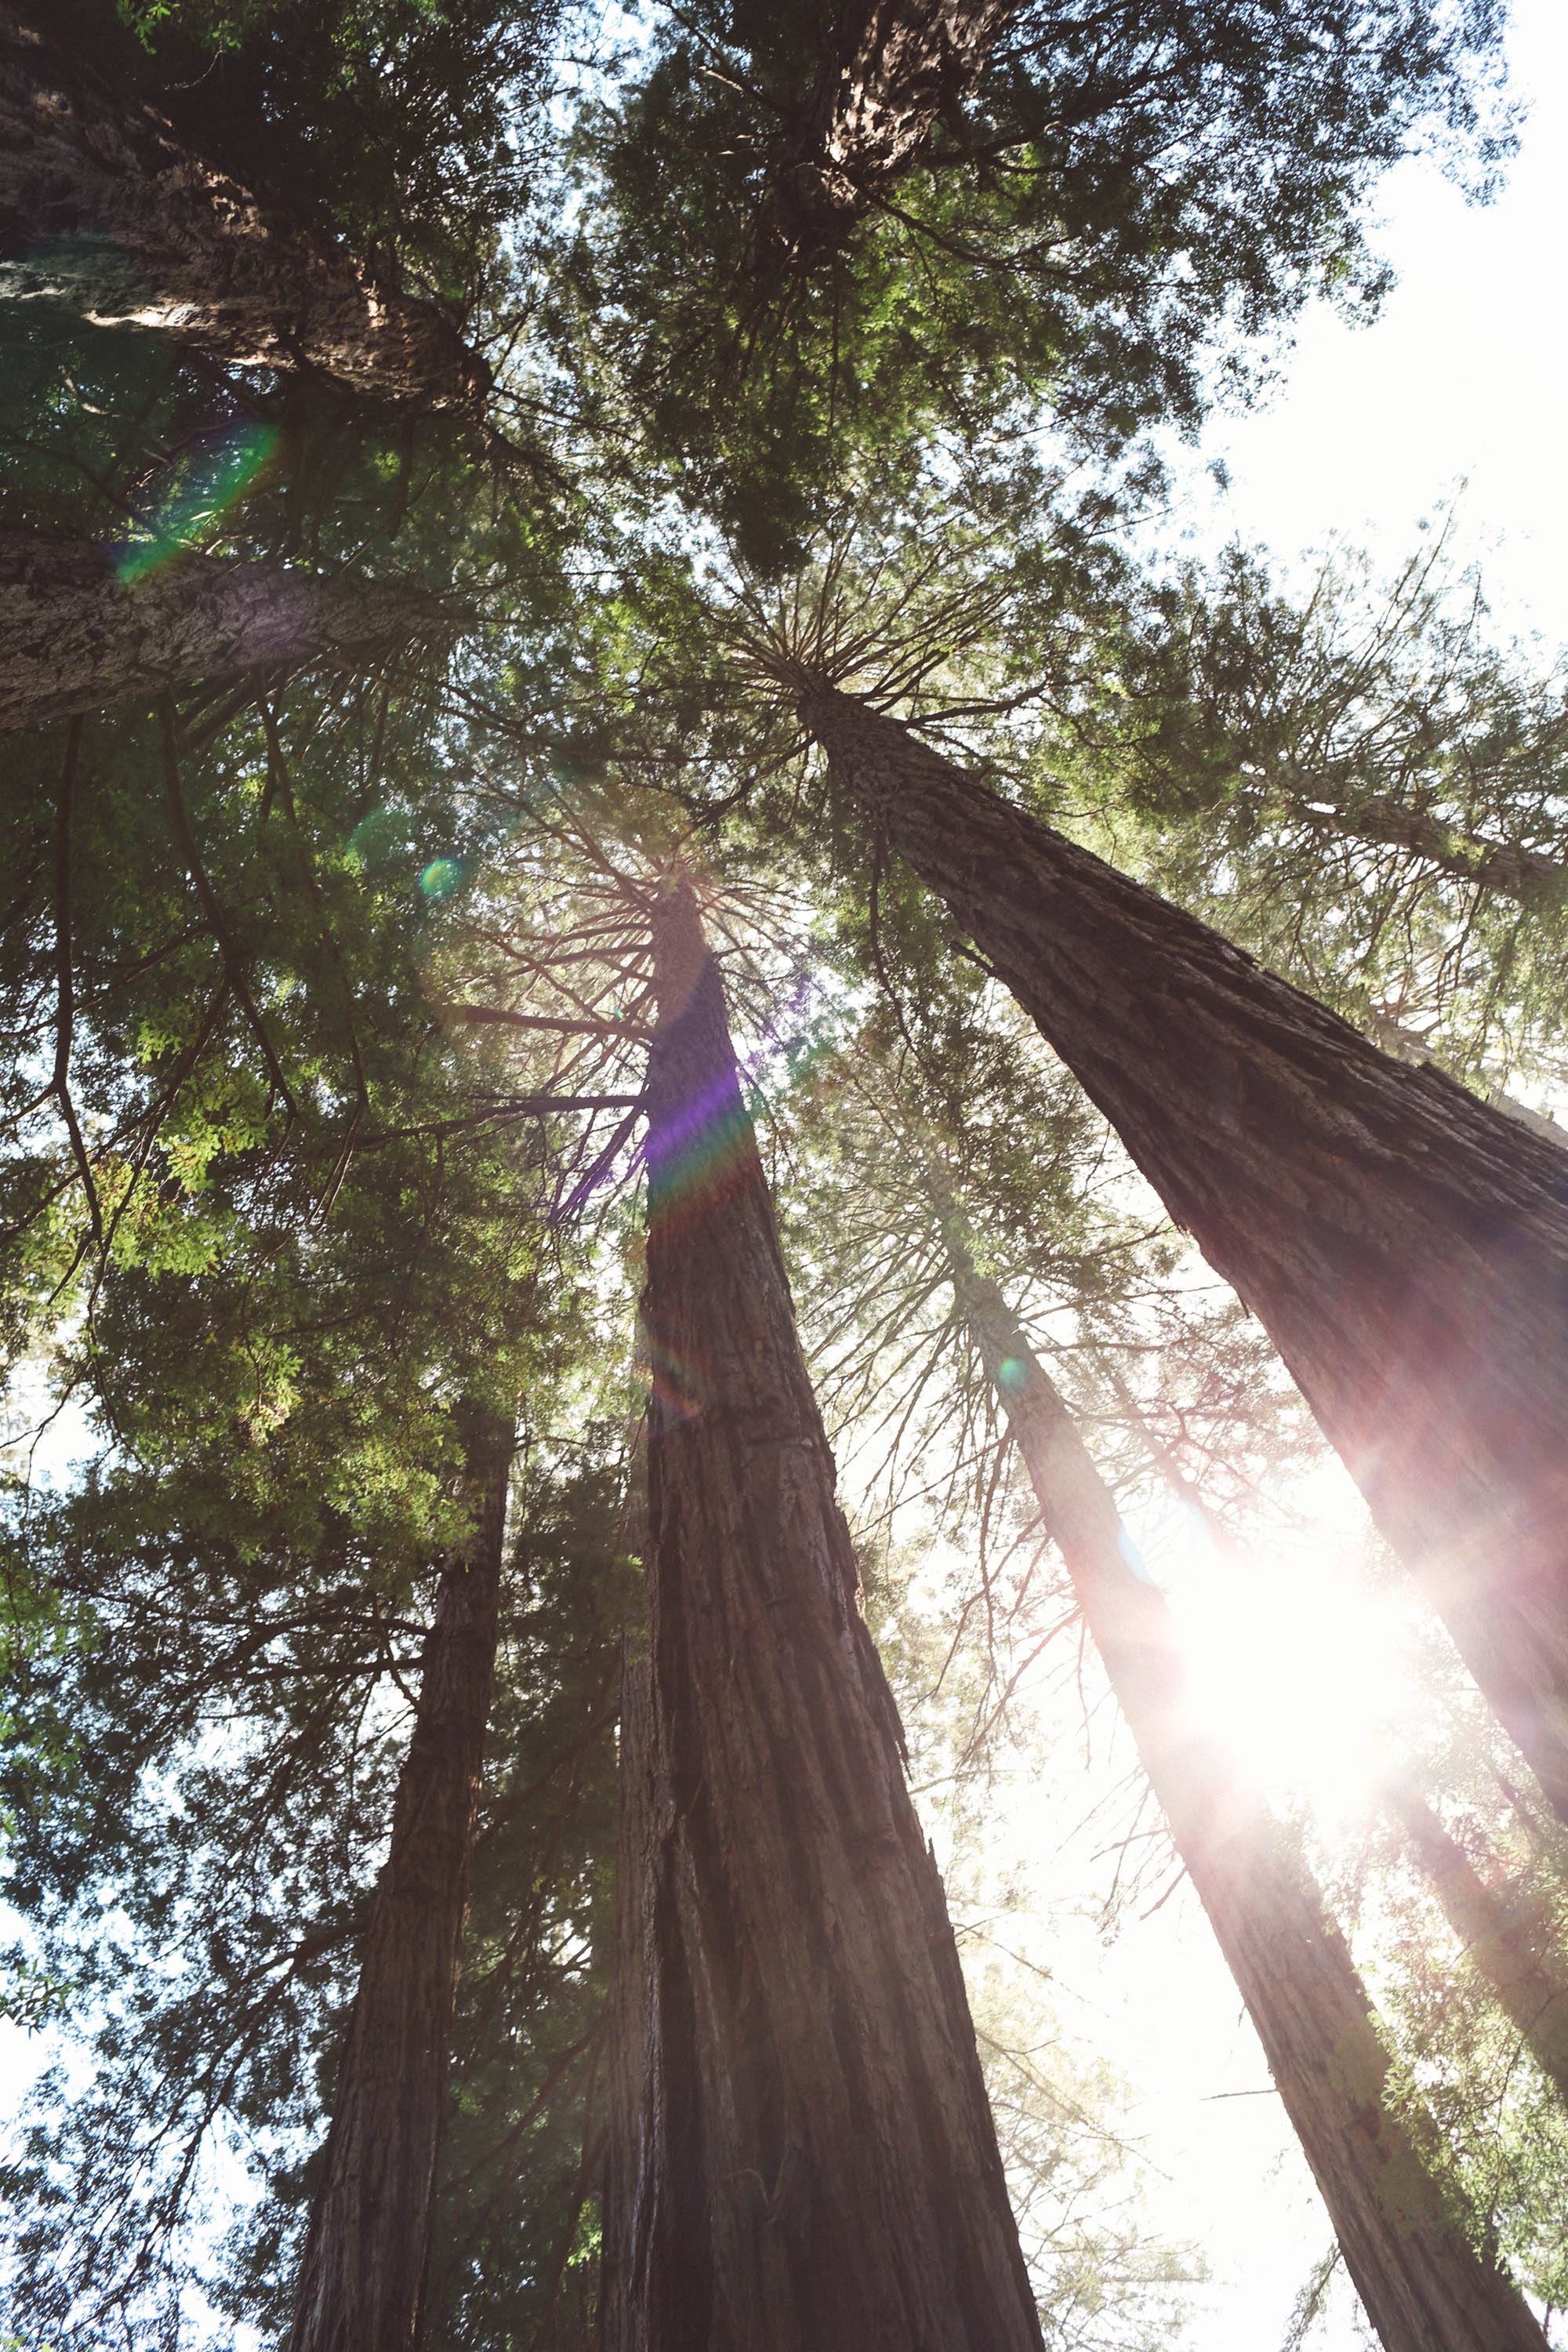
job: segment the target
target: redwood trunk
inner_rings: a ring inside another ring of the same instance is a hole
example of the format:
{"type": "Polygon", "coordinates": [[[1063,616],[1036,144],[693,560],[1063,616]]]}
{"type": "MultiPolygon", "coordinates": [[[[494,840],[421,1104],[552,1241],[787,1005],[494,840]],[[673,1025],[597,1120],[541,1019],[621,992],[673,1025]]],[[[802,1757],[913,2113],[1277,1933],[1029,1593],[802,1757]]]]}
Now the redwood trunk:
{"type": "Polygon", "coordinates": [[[415,1728],[396,1793],[390,1851],[371,1903],[359,1983],[337,2074],[331,2121],[310,2218],[287,2352],[410,2352],[419,2344],[449,2048],[485,1732],[494,1669],[510,1427],[487,1419],[478,1424],[468,1460],[479,1517],[470,1545],[445,1569],[424,1651],[415,1728]]]}
{"type": "Polygon", "coordinates": [[[1568,1157],[1428,1067],[1398,1063],[1208,929],[967,776],[894,720],[812,678],[800,692],[800,714],[872,827],[940,896],[1109,1119],[1167,1208],[1264,1325],[1385,1533],[1417,1573],[1473,1674],[1568,1819],[1568,1157]]]}
{"type": "Polygon", "coordinates": [[[649,1233],[645,1320],[655,1379],[648,1438],[650,1647],[644,1685],[629,1676],[621,1870],[623,1988],[618,2006],[605,2276],[605,2352],[1039,2352],[1040,2332],[1008,2200],[942,1889],[903,1781],[900,1722],[860,1611],[855,1557],[834,1496],[834,1466],[801,1356],[770,1201],[739,1089],[718,974],[687,890],[661,901],[655,933],[660,1024],[649,1063],[649,1233]]]}
{"type": "Polygon", "coordinates": [[[79,60],[59,51],[8,8],[0,7],[0,296],[66,304],[94,325],[146,328],[232,364],[313,373],[369,401],[425,410],[481,411],[490,375],[440,310],[377,285],[348,256],[294,223],[186,149],[155,110],[117,92],[79,60]]]}
{"type": "Polygon", "coordinates": [[[183,553],[142,577],[121,580],[101,551],[86,542],[37,540],[25,533],[0,532],[0,730],[37,725],[92,709],[134,693],[147,698],[222,681],[251,670],[276,671],[317,659],[352,666],[400,641],[452,629],[453,615],[425,592],[348,575],[321,577],[262,562],[235,563],[183,553]]]}
{"type": "Polygon", "coordinates": [[[1485,1879],[1464,1849],[1417,1791],[1407,1787],[1395,1792],[1392,1802],[1451,1927],[1500,2005],[1520,2032],[1549,2083],[1568,2105],[1568,1983],[1553,1964],[1551,1947],[1555,1927],[1549,1906],[1485,1879]]]}
{"type": "Polygon", "coordinates": [[[1257,2031],[1277,2087],[1322,2195],[1357,2291],[1387,2352],[1541,2352],[1545,2339],[1509,2278],[1472,2247],[1424,2159],[1415,2136],[1388,2103],[1389,2063],[1364,1987],[1310,1877],[1265,1805],[1249,1793],[1222,1747],[1202,1731],[1186,1687],[1177,1637],[1163,1594],[1140,1573],[1114,1503],[1066,1407],[993,1281],[976,1272],[958,1219],[950,1212],[942,1219],[955,1298],[1026,1462],[1047,1530],[1056,1542],[1148,1778],[1257,2031]]]}
{"type": "Polygon", "coordinates": [[[796,254],[836,247],[922,147],[943,107],[964,96],[976,81],[1005,24],[1018,12],[1018,0],[864,0],[802,113],[775,190],[771,226],[784,249],[796,254]]]}

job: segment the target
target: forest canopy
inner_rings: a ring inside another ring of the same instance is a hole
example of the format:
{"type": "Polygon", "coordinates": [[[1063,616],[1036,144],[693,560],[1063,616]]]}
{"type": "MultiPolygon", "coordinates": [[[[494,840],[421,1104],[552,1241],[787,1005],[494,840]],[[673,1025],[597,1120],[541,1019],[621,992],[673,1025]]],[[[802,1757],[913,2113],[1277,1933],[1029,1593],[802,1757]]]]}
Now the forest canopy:
{"type": "Polygon", "coordinates": [[[1375,205],[1394,167],[1420,157],[1485,203],[1515,149],[1501,0],[860,0],[607,9],[496,0],[7,0],[0,8],[0,950],[4,1631],[0,2018],[26,2090],[1,2151],[0,2342],[36,2352],[1145,2352],[1224,2326],[1237,2228],[1289,2241],[1281,2344],[1503,2352],[1568,2342],[1568,1226],[1564,676],[1500,629],[1442,523],[1387,578],[1352,549],[1192,548],[1169,527],[1172,455],[1268,388],[1311,305],[1370,322],[1390,289],[1375,205]],[[1260,1685],[1256,1628],[1290,1662],[1260,1685]]]}

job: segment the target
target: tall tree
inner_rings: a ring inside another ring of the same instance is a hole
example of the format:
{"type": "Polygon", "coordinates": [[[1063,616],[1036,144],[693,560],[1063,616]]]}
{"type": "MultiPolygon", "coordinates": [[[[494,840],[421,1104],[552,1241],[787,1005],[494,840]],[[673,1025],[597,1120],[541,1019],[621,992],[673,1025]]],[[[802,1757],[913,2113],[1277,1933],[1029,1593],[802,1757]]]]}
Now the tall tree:
{"type": "Polygon", "coordinates": [[[79,59],[58,50],[9,7],[0,12],[0,240],[5,282],[15,298],[55,299],[98,325],[145,328],[228,364],[310,373],[367,400],[428,413],[448,410],[479,418],[490,383],[489,371],[439,309],[380,283],[354,259],[195,153],[150,107],[119,93],[79,59]]]}
{"type": "Polygon", "coordinates": [[[1468,1958],[1530,2048],[1546,2079],[1568,2104],[1568,1977],[1553,1947],[1558,1924],[1539,1892],[1512,1885],[1498,1867],[1483,1872],[1461,1841],[1448,1828],[1413,1780],[1404,1780],[1390,1791],[1389,1804],[1468,1958]]]}
{"type": "Polygon", "coordinates": [[[913,160],[941,116],[951,116],[979,78],[990,50],[1010,16],[1018,14],[1018,0],[862,0],[840,15],[837,37],[808,100],[801,108],[778,175],[767,227],[792,259],[840,244],[880,194],[913,160]]]}
{"type": "Polygon", "coordinates": [[[447,2077],[480,1771],[495,1661],[512,1429],[496,1416],[474,1409],[467,1445],[468,1499],[476,1515],[472,1540],[444,1568],[421,1662],[417,1706],[393,1812],[390,1848],[369,1908],[359,1979],[338,2070],[331,2122],[304,2244],[289,2352],[353,2352],[360,2346],[414,2348],[421,2338],[447,2077]]]}
{"type": "Polygon", "coordinates": [[[1058,1545],[1081,1610],[1171,1832],[1257,2029],[1276,2084],[1322,2194],[1357,2290],[1387,2352],[1469,2352],[1477,2344],[1541,2347],[1545,2338],[1501,2269],[1474,2248],[1432,2169],[1419,2131],[1391,2100],[1391,2066],[1362,1979],[1300,1858],[1223,1748],[1198,1722],[1185,1682],[1178,1638],[1162,1591],[1140,1570],[1119,1513],[1063,1400],[994,1282],[975,1265],[962,1211],[941,1171],[931,1170],[931,1211],[942,1226],[953,1296],[1024,1458],[1047,1532],[1058,1545]]]}
{"type": "Polygon", "coordinates": [[[635,433],[637,468],[668,464],[679,495],[720,511],[753,563],[783,567],[804,530],[870,449],[920,467],[934,436],[975,447],[1000,418],[1010,439],[1020,404],[1099,447],[1121,446],[1149,421],[1201,415],[1218,374],[1249,365],[1240,347],[1321,289],[1350,309],[1374,304],[1385,281],[1362,230],[1362,194],[1400,154],[1436,146],[1482,181],[1500,152],[1487,59],[1498,28],[1491,0],[1452,14],[1426,0],[1369,0],[1350,38],[1338,0],[1285,8],[1276,0],[1110,0],[1110,5],[998,5],[998,0],[815,0],[795,8],[703,0],[668,14],[611,104],[584,117],[588,182],[570,265],[560,271],[598,375],[607,361],[632,396],[616,407],[635,433]]]}
{"type": "Polygon", "coordinates": [[[146,698],[231,681],[247,673],[277,674],[319,660],[351,668],[416,637],[448,633],[454,623],[449,610],[424,590],[358,576],[323,575],[268,563],[234,563],[182,553],[138,577],[133,557],[118,566],[99,547],[0,532],[0,616],[5,649],[0,657],[0,728],[31,727],[92,709],[128,696],[146,698]]]}
{"type": "Polygon", "coordinates": [[[619,1947],[638,1978],[626,1991],[616,2079],[605,2259],[605,2342],[617,2352],[763,2342],[780,2347],[1038,2347],[1040,2333],[1012,2218],[940,1881],[903,1783],[899,1721],[858,1605],[856,1561],[833,1493],[833,1467],[802,1360],[765,1183],[742,1098],[717,966],[707,953],[690,887],[676,887],[655,908],[658,1022],[648,1077],[649,1221],[644,1317],[655,1381],[648,1433],[650,1642],[645,1689],[633,1677],[621,1887],[634,1923],[619,1947]]]}
{"type": "Polygon", "coordinates": [[[1568,1398],[1561,1311],[1568,1290],[1568,1160],[1435,1071],[1391,1061],[1331,1013],[1264,971],[1217,936],[973,780],[892,718],[815,674],[795,679],[801,718],[879,842],[903,857],[940,898],[1103,1111],[1171,1213],[1262,1322],[1385,1532],[1421,1579],[1479,1685],[1536,1769],[1555,1808],[1568,1817],[1568,1479],[1560,1440],[1568,1398]]]}
{"type": "MultiPolygon", "coordinates": [[[[616,1727],[623,1629],[642,1615],[641,1563],[624,1555],[625,1464],[598,1460],[582,1423],[569,1423],[551,1448],[525,1444],[513,1481],[518,1539],[509,1559],[497,1685],[474,1867],[427,2304],[427,2340],[443,2352],[502,2352],[521,2343],[546,2352],[586,2352],[596,2306],[607,1990],[612,1967],[617,1774],[616,1727]]],[[[612,1347],[614,1416],[600,1430],[617,1433],[630,1413],[631,1349],[612,1347]]]]}

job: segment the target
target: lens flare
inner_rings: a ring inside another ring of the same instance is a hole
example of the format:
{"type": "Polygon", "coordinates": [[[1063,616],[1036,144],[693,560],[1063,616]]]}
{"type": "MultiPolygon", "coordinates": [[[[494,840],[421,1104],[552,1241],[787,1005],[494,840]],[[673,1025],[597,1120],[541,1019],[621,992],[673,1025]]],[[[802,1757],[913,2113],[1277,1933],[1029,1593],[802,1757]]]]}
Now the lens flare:
{"type": "Polygon", "coordinates": [[[212,537],[223,517],[257,481],[277,447],[279,436],[277,426],[256,423],[202,444],[179,457],[163,471],[155,498],[136,522],[132,534],[113,551],[113,569],[121,584],[130,585],[148,576],[182,553],[201,546],[212,537]]]}
{"type": "Polygon", "coordinates": [[[646,1333],[644,1337],[645,1359],[652,1397],[665,1418],[686,1423],[701,1412],[708,1387],[695,1365],[646,1333]]]}
{"type": "Polygon", "coordinates": [[[1165,1587],[1186,1657],[1192,1702],[1201,1722],[1226,1741],[1243,1768],[1276,1800],[1308,1802],[1321,1820],[1335,1826],[1352,1820],[1370,1802],[1388,1766],[1392,1720],[1410,1680],[1406,1613],[1399,1596],[1370,1588],[1363,1563],[1326,1544],[1269,1559],[1224,1557],[1196,1523],[1186,1533],[1165,1587]]]}
{"type": "Polygon", "coordinates": [[[434,860],[424,868],[419,877],[419,889],[426,899],[437,903],[449,897],[460,887],[466,877],[467,867],[462,860],[450,856],[442,856],[434,860]]]}

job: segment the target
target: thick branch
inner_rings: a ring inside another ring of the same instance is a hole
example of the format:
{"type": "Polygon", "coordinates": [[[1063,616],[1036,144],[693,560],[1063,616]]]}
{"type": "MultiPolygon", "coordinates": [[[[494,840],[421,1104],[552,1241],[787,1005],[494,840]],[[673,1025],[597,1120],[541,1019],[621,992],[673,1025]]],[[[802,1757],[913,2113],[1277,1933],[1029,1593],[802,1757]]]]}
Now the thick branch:
{"type": "Polygon", "coordinates": [[[262,562],[233,563],[182,552],[141,577],[121,578],[108,556],[89,542],[39,540],[20,532],[0,532],[0,729],[37,726],[134,695],[150,698],[257,671],[280,672],[316,660],[355,668],[387,648],[418,637],[447,635],[462,618],[422,590],[347,575],[321,576],[262,562]]]}
{"type": "Polygon", "coordinates": [[[1500,893],[1531,908],[1557,907],[1568,898],[1568,861],[1514,845],[1494,842],[1448,824],[1432,812],[1377,794],[1331,803],[1307,797],[1313,791],[1310,775],[1298,780],[1287,803],[1292,815],[1311,830],[1401,849],[1456,879],[1500,893]]]}

